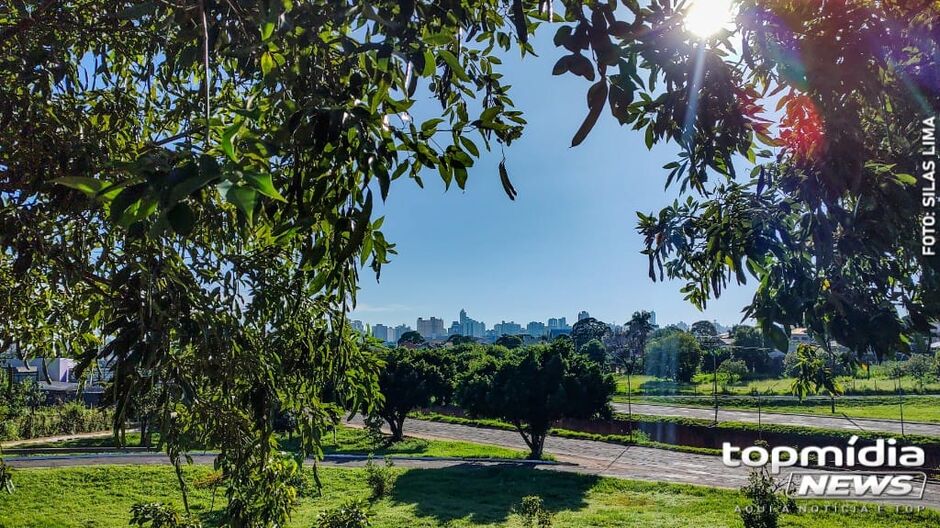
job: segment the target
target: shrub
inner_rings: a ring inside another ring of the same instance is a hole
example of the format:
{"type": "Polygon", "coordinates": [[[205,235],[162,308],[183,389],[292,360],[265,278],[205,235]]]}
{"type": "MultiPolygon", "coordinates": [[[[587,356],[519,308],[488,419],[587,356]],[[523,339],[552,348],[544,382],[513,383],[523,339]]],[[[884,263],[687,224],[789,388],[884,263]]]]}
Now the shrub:
{"type": "Polygon", "coordinates": [[[745,528],[776,528],[779,515],[784,511],[789,511],[793,508],[792,500],[785,497],[778,493],[780,487],[766,466],[754,469],[750,474],[748,485],[742,488],[743,495],[750,500],[749,504],[739,510],[745,528]]]}
{"type": "Polygon", "coordinates": [[[49,436],[108,430],[112,427],[113,411],[109,409],[86,408],[81,403],[73,402],[62,405],[40,407],[31,412],[3,418],[0,428],[0,440],[28,439],[49,436]]]}
{"type": "Polygon", "coordinates": [[[371,526],[371,512],[368,510],[368,506],[361,500],[349,501],[339,507],[320,513],[317,518],[314,528],[366,528],[371,526]]]}
{"type": "Polygon", "coordinates": [[[224,479],[221,471],[214,471],[195,479],[192,481],[193,487],[200,489],[211,488],[220,485],[224,479]]]}
{"type": "Polygon", "coordinates": [[[381,499],[390,492],[394,484],[396,476],[393,469],[394,465],[390,457],[386,456],[384,460],[384,465],[376,464],[370,455],[365,467],[366,471],[366,481],[372,492],[371,499],[376,500],[381,499]]]}
{"type": "Polygon", "coordinates": [[[522,499],[517,511],[522,519],[523,526],[527,528],[550,528],[552,525],[552,515],[544,506],[544,502],[542,498],[538,496],[525,496],[522,499]]]}
{"type": "Polygon", "coordinates": [[[160,503],[137,503],[132,506],[131,511],[132,517],[129,524],[133,526],[156,528],[201,528],[201,523],[188,515],[184,516],[180,515],[172,506],[160,503]]]}
{"type": "Polygon", "coordinates": [[[303,467],[302,463],[298,463],[297,470],[288,479],[287,483],[295,488],[298,497],[305,497],[313,495],[316,488],[312,485],[311,481],[303,467]]]}
{"type": "Polygon", "coordinates": [[[729,384],[734,384],[741,380],[749,372],[746,364],[743,360],[729,359],[721,363],[718,368],[718,372],[725,374],[728,378],[729,384]]]}
{"type": "Polygon", "coordinates": [[[385,436],[382,431],[382,427],[385,422],[382,417],[374,413],[369,413],[364,418],[364,424],[366,433],[370,443],[375,446],[384,445],[386,442],[385,436]]]}

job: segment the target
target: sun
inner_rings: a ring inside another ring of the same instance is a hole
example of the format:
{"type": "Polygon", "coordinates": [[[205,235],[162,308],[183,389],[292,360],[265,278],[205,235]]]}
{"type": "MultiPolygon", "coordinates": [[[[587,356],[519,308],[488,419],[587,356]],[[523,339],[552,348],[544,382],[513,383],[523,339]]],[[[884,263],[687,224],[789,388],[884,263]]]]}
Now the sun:
{"type": "Polygon", "coordinates": [[[691,5],[685,13],[685,28],[698,37],[705,38],[712,36],[728,26],[734,20],[733,5],[734,0],[692,0],[691,5]]]}

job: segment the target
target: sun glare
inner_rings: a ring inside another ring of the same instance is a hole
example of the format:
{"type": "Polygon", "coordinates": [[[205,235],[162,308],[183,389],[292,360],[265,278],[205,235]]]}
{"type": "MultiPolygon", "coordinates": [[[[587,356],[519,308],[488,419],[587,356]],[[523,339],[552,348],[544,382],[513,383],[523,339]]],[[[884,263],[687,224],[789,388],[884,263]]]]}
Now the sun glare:
{"type": "Polygon", "coordinates": [[[692,0],[691,5],[685,15],[685,28],[698,37],[705,38],[712,36],[728,26],[733,20],[733,0],[692,0]]]}

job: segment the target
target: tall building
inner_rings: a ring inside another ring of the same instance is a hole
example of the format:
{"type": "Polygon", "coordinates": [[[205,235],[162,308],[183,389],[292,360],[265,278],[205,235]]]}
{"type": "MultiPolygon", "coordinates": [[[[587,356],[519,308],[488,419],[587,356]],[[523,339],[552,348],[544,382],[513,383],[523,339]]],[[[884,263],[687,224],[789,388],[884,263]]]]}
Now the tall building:
{"type": "Polygon", "coordinates": [[[350,323],[351,328],[356,331],[360,333],[364,333],[365,332],[365,328],[363,322],[360,320],[352,320],[350,323]]]}
{"type": "Polygon", "coordinates": [[[464,309],[462,309],[459,314],[459,325],[460,329],[459,334],[461,335],[474,337],[476,338],[480,338],[484,337],[486,329],[485,327],[485,323],[475,320],[469,317],[464,309]]]}
{"type": "Polygon", "coordinates": [[[445,335],[444,328],[444,321],[435,317],[431,317],[428,319],[418,318],[416,325],[418,333],[422,335],[426,339],[432,339],[441,337],[445,335]]]}
{"type": "Polygon", "coordinates": [[[406,333],[413,330],[412,328],[406,325],[402,324],[397,326],[388,333],[393,334],[389,336],[388,342],[396,342],[406,333]]]}
{"type": "Polygon", "coordinates": [[[585,311],[580,311],[578,314],[578,321],[580,321],[585,319],[590,318],[590,316],[589,312],[585,311]]]}
{"type": "Polygon", "coordinates": [[[500,323],[494,325],[494,331],[496,336],[507,335],[517,335],[523,333],[522,326],[514,322],[507,322],[503,321],[500,323]]]}
{"type": "Polygon", "coordinates": [[[654,326],[658,325],[657,324],[656,319],[656,312],[654,311],[650,311],[651,316],[650,317],[650,323],[654,326]]]}
{"type": "Polygon", "coordinates": [[[540,322],[532,321],[527,324],[526,329],[526,333],[531,336],[536,337],[543,337],[546,333],[546,327],[544,323],[540,322]]]}
{"type": "Polygon", "coordinates": [[[376,324],[372,326],[372,336],[384,342],[389,342],[389,333],[390,329],[388,326],[381,324],[376,324]]]}
{"type": "Polygon", "coordinates": [[[567,324],[566,317],[559,318],[552,318],[548,319],[548,330],[557,329],[566,329],[570,327],[567,324]]]}

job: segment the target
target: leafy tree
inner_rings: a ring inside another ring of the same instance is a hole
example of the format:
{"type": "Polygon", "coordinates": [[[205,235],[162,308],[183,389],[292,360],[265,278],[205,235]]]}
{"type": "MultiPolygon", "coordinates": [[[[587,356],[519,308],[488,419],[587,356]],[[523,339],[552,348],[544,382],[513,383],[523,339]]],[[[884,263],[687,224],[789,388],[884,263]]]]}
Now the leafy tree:
{"type": "Polygon", "coordinates": [[[644,363],[646,373],[654,376],[672,379],[678,382],[687,383],[691,382],[701,358],[701,349],[697,339],[687,332],[677,332],[662,338],[651,340],[647,348],[644,363]]]}
{"type": "Polygon", "coordinates": [[[575,354],[569,341],[557,341],[547,345],[533,345],[516,351],[504,361],[490,360],[481,362],[472,373],[464,378],[458,392],[460,405],[475,415],[502,419],[514,425],[530,449],[530,459],[541,459],[546,435],[556,421],[563,418],[590,418],[597,415],[606,416],[610,414],[609,400],[615,389],[615,382],[611,375],[603,373],[598,365],[581,354],[575,354]]]}
{"type": "Polygon", "coordinates": [[[934,359],[928,356],[919,354],[913,356],[903,364],[904,373],[916,380],[921,391],[923,391],[925,385],[934,379],[936,367],[934,359]]]}
{"type": "Polygon", "coordinates": [[[658,212],[640,213],[638,229],[644,237],[652,280],[682,280],[685,297],[699,309],[723,293],[729,283],[756,282],[755,294],[743,314],[756,319],[763,333],[776,348],[787,351],[787,332],[801,326],[863,354],[871,346],[879,355],[905,349],[906,335],[927,330],[940,314],[940,259],[922,254],[921,222],[918,139],[940,110],[940,45],[935,26],[940,6],[933,2],[847,0],[809,5],[805,1],[735,1],[735,26],[706,37],[689,32],[682,21],[689,2],[654,0],[646,3],[627,1],[625,10],[613,2],[578,3],[568,8],[568,23],[557,31],[554,43],[571,53],[559,59],[554,72],[581,76],[592,84],[587,90],[588,113],[571,144],[581,144],[606,109],[622,125],[644,132],[647,146],[665,142],[676,146],[677,156],[663,168],[667,187],[674,184],[682,197],[658,212]],[[783,114],[774,128],[774,112],[783,114]]]}
{"type": "Polygon", "coordinates": [[[772,363],[769,353],[770,348],[766,347],[763,336],[758,328],[745,325],[735,325],[731,331],[731,337],[733,341],[733,357],[744,361],[749,371],[758,375],[767,375],[771,373],[772,363]]]}
{"type": "Polygon", "coordinates": [[[404,347],[398,347],[387,351],[382,357],[385,365],[379,376],[379,387],[384,400],[375,407],[375,413],[382,417],[388,424],[392,434],[391,439],[394,442],[403,440],[403,424],[409,413],[416,408],[430,405],[434,403],[441,404],[446,403],[453,393],[452,381],[454,374],[452,362],[447,355],[433,349],[411,349],[404,347]]]}
{"type": "Polygon", "coordinates": [[[594,339],[601,341],[610,333],[609,327],[604,323],[592,317],[588,317],[577,322],[572,326],[571,333],[571,338],[574,343],[575,350],[580,351],[589,342],[594,339]]]}
{"type": "Polygon", "coordinates": [[[401,335],[396,343],[401,347],[408,347],[413,348],[425,344],[426,340],[421,334],[416,331],[408,331],[401,335]]]}
{"type": "Polygon", "coordinates": [[[615,333],[611,339],[611,360],[614,365],[627,375],[627,382],[628,415],[631,422],[631,435],[632,433],[632,376],[637,372],[642,371],[643,357],[649,337],[654,331],[654,326],[651,321],[652,315],[649,311],[639,311],[634,313],[630,321],[626,323],[622,331],[615,333]]]}
{"type": "MultiPolygon", "coordinates": [[[[483,150],[506,145],[520,136],[524,122],[501,78],[499,55],[515,46],[528,54],[527,36],[544,16],[515,0],[508,11],[504,0],[456,1],[443,10],[437,4],[384,0],[366,3],[291,1],[30,0],[6,5],[0,35],[0,240],[0,344],[11,342],[31,356],[45,350],[80,358],[84,376],[99,358],[113,357],[116,431],[130,414],[127,403],[143,384],[165,387],[161,438],[183,484],[181,462],[191,446],[216,448],[228,495],[222,524],[237,526],[282,526],[293,506],[272,425],[275,412],[293,412],[304,453],[320,453],[319,442],[338,410],[360,408],[376,396],[377,364],[347,323],[362,267],[378,273],[394,251],[372,206],[389,195],[392,181],[403,177],[420,185],[431,170],[449,186],[465,187],[468,171],[483,150]],[[418,97],[435,97],[442,109],[417,123],[409,112],[418,97]]],[[[509,197],[516,196],[503,161],[498,174],[509,197]]]]}
{"type": "Polygon", "coordinates": [[[494,344],[500,346],[506,347],[508,349],[513,349],[518,348],[522,346],[524,342],[522,336],[516,335],[503,335],[498,338],[494,344]]]}
{"type": "Polygon", "coordinates": [[[608,363],[607,350],[604,344],[600,340],[594,339],[585,344],[581,351],[583,354],[603,368],[606,369],[608,363]]]}
{"type": "Polygon", "coordinates": [[[836,380],[833,372],[816,347],[805,344],[801,344],[797,347],[794,380],[791,386],[791,390],[802,402],[806,395],[824,391],[830,396],[831,412],[835,414],[835,396],[842,393],[842,389],[836,380]]]}
{"type": "Polygon", "coordinates": [[[735,359],[727,359],[719,365],[718,372],[724,374],[728,377],[729,383],[733,385],[745,377],[748,373],[748,369],[746,364],[744,361],[735,359]]]}
{"type": "Polygon", "coordinates": [[[447,342],[455,345],[472,344],[476,342],[475,338],[471,336],[465,336],[457,334],[452,334],[454,335],[449,336],[447,342]]]}

